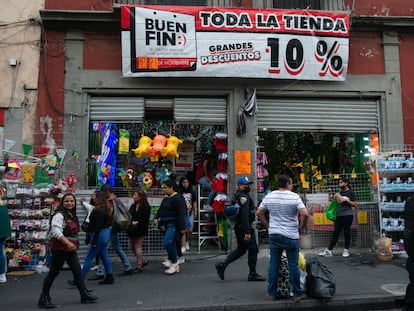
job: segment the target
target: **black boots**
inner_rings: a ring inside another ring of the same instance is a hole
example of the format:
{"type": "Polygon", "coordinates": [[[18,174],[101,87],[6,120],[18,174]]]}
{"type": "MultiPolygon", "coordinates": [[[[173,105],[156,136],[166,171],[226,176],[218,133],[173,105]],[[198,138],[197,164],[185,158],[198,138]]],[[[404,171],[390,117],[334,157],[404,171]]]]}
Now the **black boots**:
{"type": "Polygon", "coordinates": [[[264,281],[267,279],[263,276],[262,276],[255,272],[251,272],[248,277],[248,281],[264,281]]]}
{"type": "Polygon", "coordinates": [[[92,296],[88,290],[86,289],[84,289],[80,291],[81,299],[81,303],[95,303],[98,298],[96,296],[92,296]]]}
{"type": "Polygon", "coordinates": [[[226,266],[224,263],[216,263],[215,266],[218,275],[221,280],[224,280],[224,274],[226,266]]]}
{"type": "Polygon", "coordinates": [[[98,283],[102,285],[107,284],[113,284],[114,282],[113,274],[107,274],[104,279],[105,280],[103,280],[98,283]]]}
{"type": "Polygon", "coordinates": [[[44,295],[42,294],[39,299],[38,304],[38,306],[39,308],[50,309],[58,307],[52,303],[49,295],[44,295]]]}

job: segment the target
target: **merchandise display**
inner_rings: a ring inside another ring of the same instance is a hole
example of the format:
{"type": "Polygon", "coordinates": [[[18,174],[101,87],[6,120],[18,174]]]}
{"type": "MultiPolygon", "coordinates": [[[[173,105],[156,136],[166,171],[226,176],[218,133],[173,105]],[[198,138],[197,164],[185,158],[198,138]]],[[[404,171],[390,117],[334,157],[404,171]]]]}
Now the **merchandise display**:
{"type": "Polygon", "coordinates": [[[393,254],[401,254],[405,252],[403,242],[404,220],[403,214],[406,199],[414,193],[414,160],[412,152],[391,152],[378,154],[377,163],[378,192],[381,233],[391,239],[391,247],[393,254]]]}

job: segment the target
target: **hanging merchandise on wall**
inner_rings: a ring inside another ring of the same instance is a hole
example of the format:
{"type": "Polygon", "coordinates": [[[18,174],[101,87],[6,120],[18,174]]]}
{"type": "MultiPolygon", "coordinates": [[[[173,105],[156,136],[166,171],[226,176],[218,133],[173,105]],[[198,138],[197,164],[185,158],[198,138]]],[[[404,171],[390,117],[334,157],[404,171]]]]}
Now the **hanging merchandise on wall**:
{"type": "Polygon", "coordinates": [[[130,134],[128,130],[123,129],[119,129],[119,139],[118,150],[118,154],[123,154],[125,155],[129,153],[129,148],[130,134]]]}
{"type": "Polygon", "coordinates": [[[117,142],[116,131],[116,125],[112,123],[108,123],[101,126],[101,136],[103,137],[101,154],[99,158],[98,184],[100,186],[107,184],[114,186],[115,182],[116,156],[116,146],[117,142]]]}

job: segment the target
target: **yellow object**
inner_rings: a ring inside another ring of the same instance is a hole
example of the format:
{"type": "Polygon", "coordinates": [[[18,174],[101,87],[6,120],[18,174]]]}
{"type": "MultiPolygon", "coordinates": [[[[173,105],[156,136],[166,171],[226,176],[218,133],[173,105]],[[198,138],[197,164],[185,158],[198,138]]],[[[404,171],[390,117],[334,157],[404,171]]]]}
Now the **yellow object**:
{"type": "Polygon", "coordinates": [[[357,216],[358,224],[368,224],[368,216],[366,211],[361,211],[357,213],[357,216]]]}
{"type": "Polygon", "coordinates": [[[306,260],[304,255],[303,252],[299,252],[299,258],[298,262],[299,268],[300,270],[305,271],[306,269],[306,260]]]}
{"type": "Polygon", "coordinates": [[[314,224],[317,225],[323,225],[324,223],[324,217],[325,217],[324,213],[314,213],[314,224]]]}
{"type": "Polygon", "coordinates": [[[141,158],[149,156],[149,148],[150,148],[152,143],[152,139],[147,136],[141,136],[140,141],[139,139],[139,144],[138,148],[132,150],[137,158],[141,158]]]}
{"type": "Polygon", "coordinates": [[[168,138],[166,147],[161,150],[161,153],[162,157],[174,158],[178,158],[179,156],[178,152],[177,151],[179,145],[183,143],[183,141],[177,137],[176,136],[172,136],[168,138]]]}
{"type": "Polygon", "coordinates": [[[21,175],[21,179],[22,183],[30,183],[34,182],[34,178],[35,172],[36,164],[28,163],[24,163],[26,164],[23,164],[21,175]]]}

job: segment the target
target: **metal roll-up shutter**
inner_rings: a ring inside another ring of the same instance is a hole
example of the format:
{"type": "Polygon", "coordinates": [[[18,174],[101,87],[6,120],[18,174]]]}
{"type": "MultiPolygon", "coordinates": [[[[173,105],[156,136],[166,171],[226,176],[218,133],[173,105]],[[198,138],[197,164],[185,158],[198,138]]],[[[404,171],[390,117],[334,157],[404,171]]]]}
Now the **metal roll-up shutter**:
{"type": "Polygon", "coordinates": [[[227,102],[225,98],[174,98],[174,119],[178,122],[205,123],[210,124],[226,124],[227,118],[227,102]]]}
{"type": "Polygon", "coordinates": [[[90,120],[93,121],[120,122],[124,121],[133,122],[143,122],[145,112],[144,99],[143,97],[91,97],[90,102],[90,120]]]}
{"type": "Polygon", "coordinates": [[[258,98],[258,125],[259,129],[275,130],[279,131],[314,132],[358,133],[378,133],[379,129],[378,108],[378,102],[375,100],[364,99],[364,100],[340,99],[335,98],[329,99],[306,99],[302,98],[292,99],[281,98],[267,99],[262,99],[258,98]]]}

